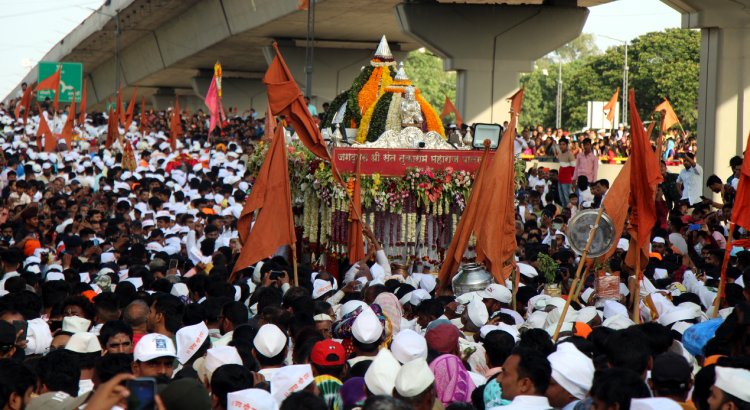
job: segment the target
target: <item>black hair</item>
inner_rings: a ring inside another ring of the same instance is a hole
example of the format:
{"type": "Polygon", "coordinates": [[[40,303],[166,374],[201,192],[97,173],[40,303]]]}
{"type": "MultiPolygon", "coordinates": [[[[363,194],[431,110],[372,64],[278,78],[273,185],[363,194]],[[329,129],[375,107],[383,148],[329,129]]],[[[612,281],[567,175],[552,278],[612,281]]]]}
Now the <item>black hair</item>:
{"type": "Polygon", "coordinates": [[[537,350],[519,346],[514,349],[511,354],[519,357],[518,369],[517,371],[519,379],[524,378],[529,378],[533,384],[535,389],[535,393],[543,395],[546,391],[551,377],[551,365],[547,359],[546,355],[537,350]]]}
{"type": "Polygon", "coordinates": [[[709,187],[714,184],[723,184],[721,178],[714,174],[712,174],[707,178],[706,187],[709,187]]]}
{"type": "Polygon", "coordinates": [[[78,395],[80,375],[81,371],[77,363],[78,358],[76,353],[65,349],[58,349],[51,352],[39,360],[36,365],[36,372],[41,383],[46,386],[48,391],[62,391],[74,397],[78,395]]]}
{"type": "Polygon", "coordinates": [[[640,331],[636,332],[626,332],[627,328],[615,332],[608,336],[605,343],[605,352],[609,364],[613,367],[628,369],[640,375],[644,373],[647,369],[651,353],[651,349],[649,345],[643,342],[643,332],[640,331]]]}
{"type": "Polygon", "coordinates": [[[80,308],[83,312],[87,320],[93,321],[94,317],[96,313],[95,305],[91,301],[85,297],[80,295],[78,296],[71,296],[65,299],[63,303],[63,313],[66,306],[76,306],[80,308]]]}
{"type": "Polygon", "coordinates": [[[104,323],[100,329],[98,338],[103,351],[106,350],[107,343],[110,338],[118,334],[126,334],[132,341],[133,337],[133,332],[132,327],[127,324],[121,320],[116,320],[110,321],[104,323]]]}
{"type": "Polygon", "coordinates": [[[663,325],[657,322],[646,322],[630,328],[626,329],[626,333],[636,332],[633,336],[642,338],[650,348],[652,356],[656,357],[656,356],[669,350],[673,343],[673,338],[670,329],[663,325]]]}
{"type": "Polygon", "coordinates": [[[227,408],[227,397],[228,393],[251,388],[253,387],[253,376],[250,371],[241,365],[235,364],[225,364],[216,369],[212,375],[210,381],[212,394],[217,397],[222,408],[227,408]]]}
{"type": "Polygon", "coordinates": [[[206,320],[206,309],[203,303],[200,304],[196,303],[192,303],[185,306],[183,313],[183,326],[191,326],[197,324],[206,320]]]}
{"type": "Polygon", "coordinates": [[[99,383],[105,383],[117,375],[123,373],[132,373],[132,366],[133,358],[132,354],[122,353],[111,353],[103,356],[98,360],[94,368],[94,376],[99,383]]]}
{"type": "Polygon", "coordinates": [[[238,326],[244,324],[248,322],[248,309],[244,304],[240,302],[235,302],[233,301],[226,304],[222,307],[222,314],[224,318],[231,322],[233,326],[238,326]]]}
{"type": "Polygon", "coordinates": [[[545,330],[539,329],[530,329],[521,334],[521,337],[518,346],[538,351],[546,357],[551,353],[555,351],[555,348],[550,336],[545,330]]]}
{"type": "Polygon", "coordinates": [[[154,294],[153,305],[157,313],[163,313],[165,320],[165,328],[172,333],[176,333],[182,326],[182,320],[184,305],[178,297],[170,294],[158,293],[154,294]]]}
{"type": "Polygon", "coordinates": [[[618,405],[620,410],[629,410],[632,398],[646,398],[650,397],[649,389],[641,378],[640,374],[628,369],[622,368],[610,368],[602,370],[595,373],[590,394],[593,398],[603,401],[607,407],[618,405]]]}
{"type": "Polygon", "coordinates": [[[403,401],[393,397],[384,395],[376,395],[374,396],[369,396],[365,401],[364,405],[362,406],[362,410],[411,410],[413,406],[403,401]]]}
{"type": "Polygon", "coordinates": [[[711,394],[711,388],[715,382],[715,371],[716,365],[712,364],[701,368],[694,376],[694,384],[691,399],[698,409],[709,409],[708,399],[711,394]]]}
{"type": "Polygon", "coordinates": [[[25,365],[15,360],[0,360],[0,407],[4,407],[10,400],[13,393],[23,398],[28,389],[36,387],[36,377],[32,371],[25,365]]]}
{"type": "Polygon", "coordinates": [[[329,405],[320,397],[307,391],[297,391],[288,396],[281,404],[280,410],[327,410],[329,405]]]}
{"type": "Polygon", "coordinates": [[[511,353],[515,346],[515,338],[507,332],[500,330],[493,330],[486,335],[484,339],[484,347],[487,355],[489,367],[500,367],[511,353]]]}
{"type": "Polygon", "coordinates": [[[429,317],[437,318],[443,315],[444,311],[444,307],[442,303],[435,299],[428,299],[422,301],[416,309],[416,314],[423,314],[429,317]]]}

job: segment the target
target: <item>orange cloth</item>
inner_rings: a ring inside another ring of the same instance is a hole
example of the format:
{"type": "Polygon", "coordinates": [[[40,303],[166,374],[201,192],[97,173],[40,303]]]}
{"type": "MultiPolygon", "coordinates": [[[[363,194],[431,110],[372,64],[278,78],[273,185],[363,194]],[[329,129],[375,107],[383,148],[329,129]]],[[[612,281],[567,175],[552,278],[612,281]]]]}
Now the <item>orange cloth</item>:
{"type": "Polygon", "coordinates": [[[662,131],[666,131],[674,125],[680,123],[680,122],[669,101],[665,98],[663,102],[657,106],[654,110],[654,112],[662,112],[663,118],[661,129],[662,131]]]}
{"type": "Polygon", "coordinates": [[[85,297],[91,302],[93,303],[94,302],[94,298],[98,295],[97,294],[95,291],[91,290],[85,290],[81,295],[85,297]]]}
{"type": "Polygon", "coordinates": [[[348,240],[348,251],[349,263],[352,264],[363,259],[365,254],[364,249],[364,243],[362,233],[363,229],[363,225],[360,217],[362,212],[361,201],[360,159],[357,157],[354,185],[350,204],[348,240]]]}
{"type": "Polygon", "coordinates": [[[76,111],[75,92],[74,93],[74,97],[69,107],[69,110],[67,118],[62,130],[61,136],[66,142],[67,147],[69,151],[73,148],[72,147],[73,131],[76,111]]]}
{"type": "Polygon", "coordinates": [[[21,115],[20,111],[23,106],[24,109],[23,116],[23,120],[24,126],[26,125],[29,109],[30,111],[32,87],[27,86],[20,101],[17,105],[15,111],[15,115],[16,119],[19,119],[21,115]]]}
{"type": "Polygon", "coordinates": [[[744,155],[745,159],[741,168],[740,177],[733,207],[731,221],[747,230],[750,230],[750,135],[749,133],[744,155]]]}
{"type": "Polygon", "coordinates": [[[585,338],[587,338],[590,333],[592,332],[592,328],[587,324],[583,322],[575,322],[574,327],[574,335],[579,336],[585,338]]]}
{"type": "Polygon", "coordinates": [[[463,213],[461,215],[457,227],[444,258],[438,277],[438,283],[441,290],[445,290],[451,286],[451,280],[453,276],[457,271],[461,263],[472,233],[476,228],[476,223],[479,203],[479,199],[483,178],[486,178],[487,171],[490,161],[487,157],[487,150],[485,150],[468,199],[463,213]]]}
{"type": "Polygon", "coordinates": [[[277,44],[273,43],[276,54],[263,79],[267,89],[269,108],[273,115],[284,115],[294,128],[302,144],[319,158],[329,161],[331,160],[326,144],[320,131],[305,104],[302,94],[278,49],[277,44]]]}
{"type": "Polygon", "coordinates": [[[122,94],[122,88],[120,88],[117,93],[116,110],[118,121],[118,125],[122,125],[124,128],[125,124],[125,110],[123,109],[122,94]]]}
{"type": "Polygon", "coordinates": [[[142,97],[141,105],[140,110],[140,118],[139,131],[141,132],[145,132],[147,121],[145,97],[142,97]]]}
{"type": "Polygon", "coordinates": [[[133,94],[125,115],[124,129],[127,131],[132,123],[134,115],[135,104],[137,95],[137,86],[134,90],[133,94]]]}
{"type": "Polygon", "coordinates": [[[54,111],[56,112],[58,107],[60,88],[61,74],[62,66],[60,66],[56,72],[52,75],[39,82],[33,91],[47,90],[51,90],[55,92],[53,104],[54,111]]]}
{"type": "Polygon", "coordinates": [[[296,241],[291,204],[290,185],[288,171],[287,152],[283,127],[277,127],[276,132],[259,172],[252,190],[245,203],[237,225],[242,246],[239,257],[234,267],[230,282],[234,280],[235,273],[273,254],[281,245],[288,245],[295,246],[296,241]],[[255,211],[259,211],[256,218],[251,231],[251,225],[255,211]]]}
{"type": "Polygon", "coordinates": [[[630,184],[630,199],[631,215],[630,222],[636,234],[632,235],[639,247],[649,242],[651,232],[657,220],[655,201],[655,187],[663,180],[660,170],[659,163],[652,150],[648,137],[644,132],[642,123],[635,102],[634,90],[630,90],[629,97],[630,120],[631,126],[632,152],[628,162],[632,162],[630,184]]]}
{"type": "Polygon", "coordinates": [[[110,107],[108,118],[108,125],[106,138],[105,142],[105,146],[108,150],[115,141],[115,139],[119,137],[119,131],[117,123],[117,115],[114,109],[110,107]]]}
{"type": "Polygon", "coordinates": [[[440,117],[446,117],[449,113],[454,113],[456,117],[456,122],[459,128],[464,123],[461,116],[457,109],[451,101],[448,96],[446,96],[443,110],[440,117]]]}
{"type": "Polygon", "coordinates": [[[175,106],[173,114],[170,123],[170,147],[172,151],[176,151],[176,144],[177,138],[183,135],[183,131],[181,121],[181,112],[179,104],[179,99],[176,95],[175,106]]]}
{"type": "Polygon", "coordinates": [[[42,148],[42,136],[44,136],[44,152],[54,152],[56,145],[56,139],[52,133],[44,116],[40,107],[40,123],[36,134],[37,140],[37,147],[41,152],[42,148]]]}
{"type": "Polygon", "coordinates": [[[618,86],[615,92],[607,104],[603,107],[603,111],[604,111],[609,122],[613,124],[616,109],[619,97],[620,88],[618,86]]]}
{"type": "Polygon", "coordinates": [[[517,246],[516,237],[514,201],[515,197],[515,164],[514,151],[515,131],[522,104],[524,92],[523,87],[511,97],[511,121],[500,141],[497,151],[489,168],[487,178],[483,179],[481,189],[484,193],[479,197],[478,214],[483,219],[476,232],[476,244],[477,261],[484,262],[498,283],[505,283],[512,270],[505,266],[506,262],[514,263],[513,259],[517,246]]]}
{"type": "Polygon", "coordinates": [[[39,240],[35,239],[28,239],[24,244],[24,254],[27,258],[28,257],[33,255],[36,249],[41,248],[41,244],[39,240]]]}

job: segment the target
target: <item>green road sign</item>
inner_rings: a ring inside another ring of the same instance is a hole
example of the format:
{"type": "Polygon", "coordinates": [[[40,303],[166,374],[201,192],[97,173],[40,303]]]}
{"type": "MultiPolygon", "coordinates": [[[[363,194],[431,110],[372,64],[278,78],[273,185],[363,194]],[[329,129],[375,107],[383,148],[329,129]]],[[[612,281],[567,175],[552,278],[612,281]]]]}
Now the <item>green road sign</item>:
{"type": "MultiPolygon", "coordinates": [[[[59,102],[71,103],[75,94],[77,104],[81,102],[82,86],[82,64],[78,63],[40,62],[38,66],[38,82],[54,74],[57,70],[59,65],[62,65],[62,69],[60,85],[61,91],[59,102]]],[[[53,90],[42,90],[37,93],[37,101],[43,101],[48,98],[51,100],[55,99],[53,90]]]]}

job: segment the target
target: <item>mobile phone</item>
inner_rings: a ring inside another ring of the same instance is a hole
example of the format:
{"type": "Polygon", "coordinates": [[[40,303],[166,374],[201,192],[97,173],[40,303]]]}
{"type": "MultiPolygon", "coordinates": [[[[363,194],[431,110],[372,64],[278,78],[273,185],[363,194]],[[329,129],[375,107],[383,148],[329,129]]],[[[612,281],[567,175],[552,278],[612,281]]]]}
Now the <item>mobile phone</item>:
{"type": "Polygon", "coordinates": [[[178,260],[176,259],[170,259],[169,266],[168,270],[176,269],[178,265],[178,260]]]}
{"type": "Polygon", "coordinates": [[[364,288],[364,284],[363,283],[359,281],[355,281],[354,286],[353,284],[353,289],[356,291],[360,291],[364,288]]]}
{"type": "Polygon", "coordinates": [[[127,410],[151,410],[155,409],[156,383],[156,379],[149,377],[143,377],[139,378],[128,380],[126,384],[130,394],[127,400],[127,410]]]}
{"type": "Polygon", "coordinates": [[[273,270],[270,274],[270,278],[271,280],[275,280],[286,276],[286,272],[273,270]]]}
{"type": "Polygon", "coordinates": [[[701,229],[701,225],[699,224],[690,224],[689,227],[688,231],[699,231],[701,229]]]}
{"type": "Polygon", "coordinates": [[[17,336],[16,340],[19,341],[26,340],[26,338],[28,327],[28,322],[25,320],[14,320],[12,323],[15,329],[16,334],[17,336]]]}

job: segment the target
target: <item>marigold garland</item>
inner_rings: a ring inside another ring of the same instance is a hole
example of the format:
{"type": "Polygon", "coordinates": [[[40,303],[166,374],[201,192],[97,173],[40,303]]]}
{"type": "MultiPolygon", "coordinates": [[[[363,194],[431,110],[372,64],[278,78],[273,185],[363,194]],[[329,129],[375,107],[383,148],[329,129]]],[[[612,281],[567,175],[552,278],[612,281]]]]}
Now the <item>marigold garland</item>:
{"type": "Polygon", "coordinates": [[[417,93],[416,98],[422,110],[427,127],[428,131],[434,131],[441,135],[445,139],[445,132],[440,118],[437,113],[431,105],[424,98],[421,93],[417,93]]]}
{"type": "Polygon", "coordinates": [[[362,111],[359,106],[358,95],[363,86],[369,79],[375,68],[371,66],[366,66],[355,79],[352,83],[352,86],[348,92],[347,109],[347,114],[351,115],[351,120],[353,124],[352,128],[356,128],[360,123],[362,116],[362,111]]]}
{"type": "Polygon", "coordinates": [[[359,143],[364,143],[366,140],[367,134],[373,114],[376,104],[372,104],[362,117],[357,132],[356,141],[359,143]]]}
{"type": "Polygon", "coordinates": [[[383,95],[386,91],[386,87],[387,89],[393,82],[393,78],[392,78],[390,70],[384,70],[382,76],[380,83],[379,91],[378,95],[379,97],[383,95]]]}
{"type": "Polygon", "coordinates": [[[383,67],[375,67],[372,74],[357,95],[358,105],[362,112],[367,112],[369,109],[376,101],[379,96],[380,82],[383,76],[383,67]]]}

